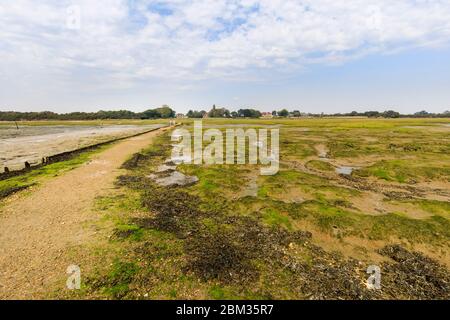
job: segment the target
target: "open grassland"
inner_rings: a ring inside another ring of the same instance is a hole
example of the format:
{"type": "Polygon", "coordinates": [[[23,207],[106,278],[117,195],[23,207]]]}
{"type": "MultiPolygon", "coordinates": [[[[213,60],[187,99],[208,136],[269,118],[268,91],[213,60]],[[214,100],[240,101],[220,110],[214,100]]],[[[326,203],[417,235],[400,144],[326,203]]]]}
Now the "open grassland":
{"type": "MultiPolygon", "coordinates": [[[[259,176],[259,167],[248,165],[181,165],[178,170],[199,177],[199,183],[188,187],[168,188],[155,185],[147,176],[170,156],[170,135],[161,136],[150,148],[135,156],[124,165],[128,173],[118,179],[116,194],[98,199],[98,209],[104,216],[103,224],[112,227],[109,242],[97,250],[100,258],[108,262],[98,266],[75,296],[79,298],[102,297],[121,299],[228,299],[251,298],[274,299],[334,299],[449,298],[450,238],[450,133],[447,121],[442,119],[422,120],[411,119],[389,120],[345,119],[303,119],[295,120],[203,120],[204,127],[217,127],[223,130],[229,125],[249,127],[280,126],[280,172],[272,176],[259,176]],[[366,286],[368,265],[380,265],[382,274],[382,290],[368,290],[366,286]],[[341,167],[351,167],[351,174],[339,174],[341,167]]],[[[191,121],[184,121],[189,128],[191,121]]]]}
{"type": "MultiPolygon", "coordinates": [[[[108,232],[108,239],[93,249],[99,261],[88,274],[83,274],[82,290],[74,292],[54,292],[53,296],[68,298],[161,299],[238,299],[247,298],[276,299],[411,299],[450,299],[450,123],[448,119],[332,119],[265,120],[242,120],[210,119],[202,121],[205,128],[280,128],[280,171],[274,176],[261,176],[257,165],[180,165],[177,170],[199,177],[198,183],[187,187],[168,188],[156,185],[147,177],[171,155],[170,133],[158,137],[149,148],[137,154],[124,164],[127,173],[119,177],[111,194],[97,199],[96,209],[102,217],[95,227],[108,232]],[[381,266],[382,290],[369,290],[366,285],[368,265],[381,266]]],[[[192,120],[181,120],[186,128],[192,128],[192,120]]]]}

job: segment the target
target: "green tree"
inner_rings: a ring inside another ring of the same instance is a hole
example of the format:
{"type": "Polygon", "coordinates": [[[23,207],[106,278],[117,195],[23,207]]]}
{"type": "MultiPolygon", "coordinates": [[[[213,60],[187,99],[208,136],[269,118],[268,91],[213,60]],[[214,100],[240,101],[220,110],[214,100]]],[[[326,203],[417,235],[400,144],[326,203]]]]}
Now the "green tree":
{"type": "Polygon", "coordinates": [[[229,118],[231,115],[229,110],[224,108],[217,108],[214,104],[213,107],[208,113],[208,117],[213,118],[229,118]]]}
{"type": "Polygon", "coordinates": [[[156,109],[157,112],[159,113],[161,118],[173,118],[176,116],[176,112],[167,105],[163,105],[162,107],[156,109]]]}
{"type": "Polygon", "coordinates": [[[301,112],[299,110],[295,110],[293,111],[292,111],[291,115],[294,117],[301,117],[301,112]]]}
{"type": "Polygon", "coordinates": [[[289,113],[290,112],[286,109],[283,109],[277,112],[277,114],[278,116],[283,117],[288,117],[289,113]]]}
{"type": "Polygon", "coordinates": [[[388,118],[399,118],[400,116],[401,115],[397,112],[392,110],[388,110],[383,113],[383,117],[388,118]]]}

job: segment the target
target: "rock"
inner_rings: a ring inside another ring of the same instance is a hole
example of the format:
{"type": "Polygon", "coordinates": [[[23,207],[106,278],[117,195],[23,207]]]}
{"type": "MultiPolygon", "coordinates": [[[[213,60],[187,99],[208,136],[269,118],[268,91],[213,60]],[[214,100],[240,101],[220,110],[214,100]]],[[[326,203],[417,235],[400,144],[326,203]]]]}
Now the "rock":
{"type": "Polygon", "coordinates": [[[161,165],[157,168],[155,172],[157,173],[161,173],[166,172],[175,171],[177,167],[174,165],[170,165],[164,164],[162,165],[161,165]]]}
{"type": "Polygon", "coordinates": [[[190,156],[181,156],[177,157],[172,157],[169,161],[173,163],[179,165],[177,164],[187,163],[191,163],[192,159],[190,156]]]}
{"type": "Polygon", "coordinates": [[[200,180],[195,176],[188,176],[183,174],[183,173],[177,171],[173,171],[168,174],[169,175],[164,175],[152,174],[148,176],[151,179],[155,181],[158,185],[167,187],[174,186],[186,186],[194,184],[200,180]]]}

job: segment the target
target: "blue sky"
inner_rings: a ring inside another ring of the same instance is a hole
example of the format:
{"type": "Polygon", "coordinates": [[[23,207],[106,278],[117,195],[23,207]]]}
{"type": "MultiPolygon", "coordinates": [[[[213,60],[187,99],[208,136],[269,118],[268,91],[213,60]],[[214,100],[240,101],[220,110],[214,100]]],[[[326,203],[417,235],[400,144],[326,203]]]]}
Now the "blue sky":
{"type": "Polygon", "coordinates": [[[423,110],[438,112],[450,110],[450,1],[436,0],[345,0],[214,0],[168,1],[136,0],[62,1],[0,0],[0,110],[38,111],[47,110],[62,112],[125,108],[137,111],[167,103],[182,113],[190,109],[207,109],[213,104],[230,108],[253,107],[266,111],[283,108],[296,109],[307,112],[339,112],[393,109],[407,113],[423,110]]]}

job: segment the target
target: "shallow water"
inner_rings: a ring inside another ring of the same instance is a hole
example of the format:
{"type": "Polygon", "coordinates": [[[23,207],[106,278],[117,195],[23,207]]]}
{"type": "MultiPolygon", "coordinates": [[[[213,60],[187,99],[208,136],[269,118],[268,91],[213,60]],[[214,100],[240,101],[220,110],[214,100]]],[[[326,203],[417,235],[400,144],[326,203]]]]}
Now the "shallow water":
{"type": "Polygon", "coordinates": [[[24,166],[24,162],[27,161],[31,164],[35,164],[40,162],[42,158],[53,155],[121,137],[125,137],[159,127],[162,125],[147,125],[143,126],[133,125],[82,126],[20,126],[18,130],[13,126],[0,126],[0,163],[2,168],[7,167],[14,170],[20,169],[24,166]]]}
{"type": "Polygon", "coordinates": [[[258,189],[259,189],[257,181],[257,177],[252,177],[245,188],[244,192],[242,193],[241,197],[257,197],[258,195],[258,189]]]}
{"type": "Polygon", "coordinates": [[[357,169],[355,167],[343,166],[339,167],[338,167],[334,170],[336,170],[336,173],[344,175],[351,175],[353,171],[353,170],[357,169]]]}

